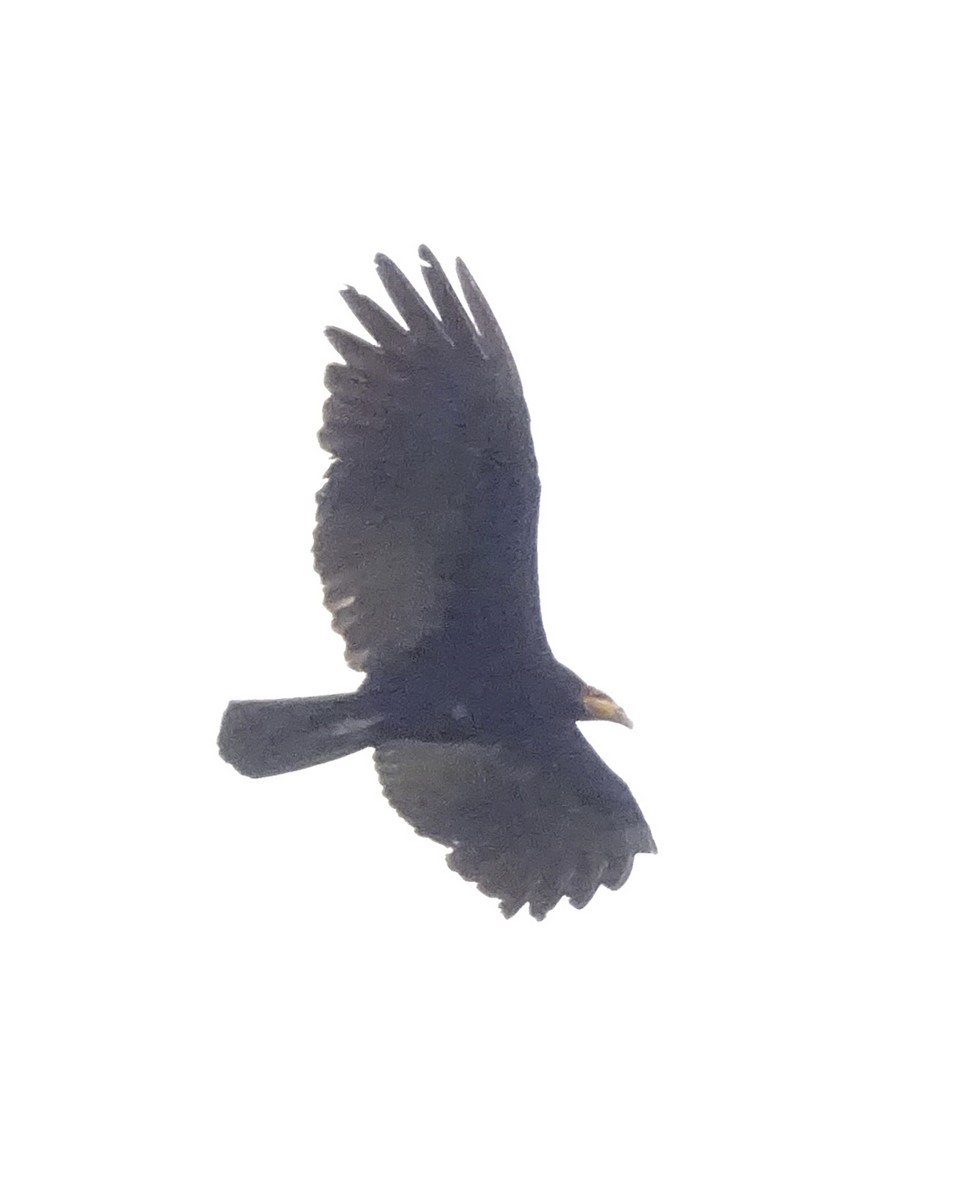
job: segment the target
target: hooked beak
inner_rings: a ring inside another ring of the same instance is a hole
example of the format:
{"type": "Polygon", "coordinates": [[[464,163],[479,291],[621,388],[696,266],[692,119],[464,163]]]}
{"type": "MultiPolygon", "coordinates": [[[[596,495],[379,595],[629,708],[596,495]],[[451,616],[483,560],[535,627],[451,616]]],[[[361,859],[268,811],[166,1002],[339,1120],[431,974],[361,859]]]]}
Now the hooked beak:
{"type": "Polygon", "coordinates": [[[632,729],[633,723],[621,707],[616,704],[609,696],[590,686],[586,686],[582,698],[584,707],[590,719],[611,721],[632,729]]]}

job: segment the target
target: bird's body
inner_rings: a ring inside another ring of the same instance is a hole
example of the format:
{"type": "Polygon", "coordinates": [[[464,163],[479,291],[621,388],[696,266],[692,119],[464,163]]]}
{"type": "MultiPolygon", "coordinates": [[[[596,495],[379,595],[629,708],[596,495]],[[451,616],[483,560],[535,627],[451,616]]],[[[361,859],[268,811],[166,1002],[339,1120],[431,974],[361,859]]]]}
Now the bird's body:
{"type": "Polygon", "coordinates": [[[343,297],[377,344],[332,328],[326,334],[345,361],[327,368],[328,399],[320,442],[334,457],[319,495],[314,553],[334,627],[346,640],[348,662],[367,676],[356,694],[307,700],[234,702],[226,711],[219,741],[222,754],[246,775],[270,775],[322,762],[373,745],[378,772],[391,804],[423,834],[450,846],[449,865],[501,900],[507,916],[527,902],[540,918],[564,895],[583,906],[599,885],[621,886],[635,853],[656,848],[628,788],[608,769],[576,728],[579,719],[628,721],[618,707],[553,658],[542,624],[537,581],[536,540],[539,486],[528,416],[516,368],[496,321],[464,265],[457,265],[471,319],[431,253],[422,247],[423,270],[437,311],[433,313],[391,261],[378,255],[378,271],[406,329],[369,299],[348,288],[343,297]]]}

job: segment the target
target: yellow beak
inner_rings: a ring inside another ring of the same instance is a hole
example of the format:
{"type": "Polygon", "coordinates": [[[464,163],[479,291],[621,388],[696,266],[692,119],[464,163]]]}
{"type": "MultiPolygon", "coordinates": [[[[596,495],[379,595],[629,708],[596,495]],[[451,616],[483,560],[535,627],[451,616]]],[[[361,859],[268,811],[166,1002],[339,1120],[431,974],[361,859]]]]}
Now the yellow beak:
{"type": "Polygon", "coordinates": [[[609,721],[621,724],[629,728],[634,727],[632,722],[622,708],[615,703],[608,695],[589,687],[585,691],[583,697],[583,704],[588,714],[592,719],[609,721]]]}

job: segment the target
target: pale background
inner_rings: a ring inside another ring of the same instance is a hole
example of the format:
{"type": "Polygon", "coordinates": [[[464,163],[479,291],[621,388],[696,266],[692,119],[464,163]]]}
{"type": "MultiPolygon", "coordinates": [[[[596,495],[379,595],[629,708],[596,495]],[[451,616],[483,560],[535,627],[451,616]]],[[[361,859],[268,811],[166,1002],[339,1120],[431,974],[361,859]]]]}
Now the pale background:
{"type": "Polygon", "coordinates": [[[975,551],[976,49],[969,4],[809,4],[63,4],[13,6],[3,35],[5,355],[2,438],[6,580],[4,809],[0,867],[5,1197],[649,1197],[974,1196],[976,735],[975,551]],[[326,324],[347,319],[337,291],[346,282],[379,294],[370,259],[383,248],[416,278],[415,247],[423,239],[444,261],[462,253],[501,319],[524,376],[544,479],[541,562],[544,609],[556,652],[628,708],[637,728],[586,729],[641,801],[660,847],[618,895],[603,891],[586,911],[508,922],[386,807],[366,755],[289,777],[252,783],[219,762],[213,740],[227,698],[330,692],[354,685],[323,609],[310,555],[326,324]]]}

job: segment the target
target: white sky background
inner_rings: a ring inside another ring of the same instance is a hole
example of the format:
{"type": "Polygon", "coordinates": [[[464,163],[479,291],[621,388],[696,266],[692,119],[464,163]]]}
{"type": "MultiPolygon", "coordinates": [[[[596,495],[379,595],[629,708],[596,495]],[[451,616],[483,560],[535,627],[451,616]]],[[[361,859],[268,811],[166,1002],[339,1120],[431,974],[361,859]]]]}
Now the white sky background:
{"type": "Polygon", "coordinates": [[[478,1197],[973,1196],[975,1105],[975,337],[975,44],[969,4],[692,4],[643,6],[231,5],[22,5],[3,37],[6,142],[4,486],[7,534],[6,781],[2,836],[4,1193],[7,1197],[478,1197]],[[386,806],[368,756],[256,783],[219,762],[213,740],[229,697],[319,694],[353,687],[311,566],[312,499],[327,461],[317,445],[328,322],[349,322],[337,290],[347,282],[379,296],[371,259],[382,248],[418,279],[415,248],[424,239],[444,261],[464,256],[501,320],[525,380],[544,483],[540,582],[554,650],[628,709],[636,728],[586,727],[642,804],[660,846],[619,893],[509,923],[386,806]]]}

